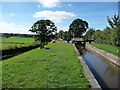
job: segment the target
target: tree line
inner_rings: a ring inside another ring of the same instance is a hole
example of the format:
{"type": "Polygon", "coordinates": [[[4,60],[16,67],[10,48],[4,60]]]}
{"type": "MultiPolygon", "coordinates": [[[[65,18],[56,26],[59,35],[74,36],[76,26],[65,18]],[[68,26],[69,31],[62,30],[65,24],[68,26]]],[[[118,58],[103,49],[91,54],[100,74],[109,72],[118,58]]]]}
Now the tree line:
{"type": "Polygon", "coordinates": [[[47,42],[49,42],[53,39],[64,39],[68,41],[68,43],[71,39],[76,38],[83,38],[83,40],[95,40],[95,43],[107,44],[111,45],[120,46],[120,41],[119,43],[120,37],[120,21],[119,16],[115,14],[112,18],[107,17],[107,20],[110,26],[105,28],[103,29],[105,30],[97,30],[90,28],[87,32],[85,31],[89,28],[89,26],[88,22],[81,19],[75,19],[69,26],[69,30],[67,31],[60,30],[57,34],[57,28],[54,23],[55,22],[53,22],[49,20],[39,20],[33,24],[33,25],[29,31],[36,33],[36,36],[35,37],[38,42],[39,40],[40,46],[41,49],[45,47],[43,46],[49,43],[47,42]],[[82,35],[86,32],[86,34],[84,36],[82,35]]]}
{"type": "Polygon", "coordinates": [[[60,30],[58,34],[57,33],[57,38],[65,39],[65,40],[69,41],[73,38],[82,38],[83,37],[83,33],[85,33],[88,28],[88,22],[81,19],[75,19],[69,26],[69,30],[67,31],[60,30]]]}
{"type": "Polygon", "coordinates": [[[12,36],[16,36],[15,37],[17,36],[20,37],[34,37],[36,35],[29,34],[25,34],[13,33],[1,33],[1,36],[4,37],[8,38],[12,36]]]}
{"type": "Polygon", "coordinates": [[[85,40],[91,40],[89,39],[94,40],[95,40],[95,43],[104,44],[112,45],[116,46],[120,46],[120,21],[119,16],[115,14],[112,18],[107,17],[107,22],[109,23],[109,27],[105,27],[104,30],[96,30],[92,28],[89,29],[86,33],[83,38],[85,40]]]}
{"type": "Polygon", "coordinates": [[[81,19],[76,19],[70,24],[69,29],[69,31],[65,31],[65,32],[62,30],[59,31],[59,33],[57,33],[57,28],[54,23],[55,22],[53,22],[49,20],[39,20],[33,24],[33,25],[29,31],[30,31],[37,34],[35,37],[36,41],[39,41],[40,47],[41,49],[45,47],[43,46],[48,44],[48,42],[49,42],[53,39],[57,39],[59,38],[67,40],[68,42],[73,38],[81,38],[83,33],[86,32],[86,31],[88,27],[88,23],[85,21],[81,19]]]}

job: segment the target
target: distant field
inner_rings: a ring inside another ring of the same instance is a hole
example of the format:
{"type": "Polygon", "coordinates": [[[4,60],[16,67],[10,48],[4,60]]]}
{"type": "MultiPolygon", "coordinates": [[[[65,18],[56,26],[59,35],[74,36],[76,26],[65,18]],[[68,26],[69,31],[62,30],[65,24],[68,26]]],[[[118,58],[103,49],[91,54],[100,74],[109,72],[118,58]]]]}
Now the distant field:
{"type": "Polygon", "coordinates": [[[7,38],[3,37],[4,38],[0,37],[0,43],[1,41],[0,45],[1,43],[0,47],[0,51],[2,49],[3,50],[4,49],[8,49],[20,47],[32,45],[34,42],[34,38],[18,37],[11,37],[7,38]],[[25,43],[23,44],[18,44],[20,43],[25,43]],[[11,43],[12,42],[14,43],[11,43]]]}
{"type": "Polygon", "coordinates": [[[25,37],[11,37],[7,38],[3,37],[2,40],[2,42],[15,42],[28,43],[33,43],[34,42],[34,38],[31,38],[27,37],[29,38],[25,37]]]}
{"type": "Polygon", "coordinates": [[[89,88],[89,84],[83,74],[83,70],[81,65],[78,59],[77,58],[75,51],[71,44],[65,43],[50,43],[44,47],[47,49],[40,49],[38,48],[22,54],[9,59],[7,59],[1,62],[0,63],[2,63],[2,82],[3,88],[89,88]]]}
{"type": "Polygon", "coordinates": [[[90,44],[98,48],[106,51],[115,55],[119,56],[120,58],[120,53],[118,52],[120,49],[120,47],[113,46],[104,44],[99,44],[94,43],[90,44]]]}

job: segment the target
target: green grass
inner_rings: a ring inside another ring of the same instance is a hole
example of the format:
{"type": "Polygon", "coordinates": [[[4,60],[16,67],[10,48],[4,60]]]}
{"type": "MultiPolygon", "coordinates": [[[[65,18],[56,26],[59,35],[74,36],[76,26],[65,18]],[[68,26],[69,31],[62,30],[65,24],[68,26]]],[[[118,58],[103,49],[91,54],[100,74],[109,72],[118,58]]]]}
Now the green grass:
{"type": "Polygon", "coordinates": [[[11,37],[7,38],[3,37],[2,40],[2,42],[15,42],[28,43],[33,43],[34,42],[34,38],[22,37],[11,37]]]}
{"type": "Polygon", "coordinates": [[[3,83],[3,88],[88,88],[89,86],[89,84],[85,77],[84,78],[82,67],[75,53],[75,51],[71,44],[65,43],[51,43],[44,47],[46,47],[46,49],[40,49],[38,48],[22,54],[9,59],[5,60],[1,62],[0,63],[2,63],[2,72],[3,79],[2,85],[3,83]]]}
{"type": "Polygon", "coordinates": [[[99,44],[93,43],[90,45],[92,45],[98,48],[106,51],[115,55],[119,56],[120,58],[120,53],[116,52],[120,50],[120,47],[113,46],[104,44],[99,44]]]}
{"type": "Polygon", "coordinates": [[[7,38],[3,37],[0,37],[0,42],[3,42],[1,43],[3,44],[0,43],[0,50],[2,50],[14,48],[27,46],[32,45],[34,42],[34,38],[20,37],[11,37],[7,38]],[[24,44],[16,44],[18,43],[26,43],[24,44]],[[14,43],[9,43],[10,42],[16,42],[14,43]],[[8,42],[8,43],[4,43],[4,42],[8,42]]]}
{"type": "Polygon", "coordinates": [[[28,46],[33,45],[31,44],[20,44],[8,43],[2,43],[2,45],[0,45],[0,50],[10,49],[14,48],[13,49],[15,48],[28,46]]]}
{"type": "Polygon", "coordinates": [[[2,63],[0,61],[0,89],[2,86],[2,63]]]}

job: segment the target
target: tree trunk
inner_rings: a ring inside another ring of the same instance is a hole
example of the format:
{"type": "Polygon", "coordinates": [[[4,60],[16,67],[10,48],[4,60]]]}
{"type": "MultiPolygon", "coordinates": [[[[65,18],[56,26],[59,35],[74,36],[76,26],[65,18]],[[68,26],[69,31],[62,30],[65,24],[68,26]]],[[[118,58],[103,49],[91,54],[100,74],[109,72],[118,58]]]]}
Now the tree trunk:
{"type": "Polygon", "coordinates": [[[42,40],[40,43],[40,49],[44,48],[43,47],[42,44],[42,40]]]}
{"type": "Polygon", "coordinates": [[[40,44],[40,49],[44,48],[44,44],[46,43],[41,41],[40,44]]]}

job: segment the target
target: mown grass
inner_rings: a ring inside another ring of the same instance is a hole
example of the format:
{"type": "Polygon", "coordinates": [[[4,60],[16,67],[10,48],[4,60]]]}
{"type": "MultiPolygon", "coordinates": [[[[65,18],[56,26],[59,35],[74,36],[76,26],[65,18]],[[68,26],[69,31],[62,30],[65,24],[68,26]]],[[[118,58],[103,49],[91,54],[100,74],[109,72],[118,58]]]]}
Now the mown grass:
{"type": "Polygon", "coordinates": [[[2,77],[3,83],[2,81],[3,87],[4,88],[89,88],[90,85],[89,84],[85,77],[84,78],[82,67],[75,53],[75,51],[71,44],[65,43],[49,43],[51,44],[44,46],[47,48],[45,49],[40,49],[38,48],[22,54],[9,59],[5,60],[1,62],[0,63],[2,63],[2,73],[3,79],[2,77]]]}
{"type": "Polygon", "coordinates": [[[109,45],[103,44],[92,43],[91,45],[92,45],[98,48],[106,51],[120,57],[120,52],[119,54],[120,47],[113,46],[109,45]]]}

